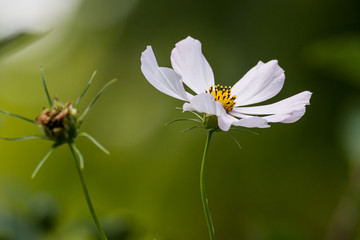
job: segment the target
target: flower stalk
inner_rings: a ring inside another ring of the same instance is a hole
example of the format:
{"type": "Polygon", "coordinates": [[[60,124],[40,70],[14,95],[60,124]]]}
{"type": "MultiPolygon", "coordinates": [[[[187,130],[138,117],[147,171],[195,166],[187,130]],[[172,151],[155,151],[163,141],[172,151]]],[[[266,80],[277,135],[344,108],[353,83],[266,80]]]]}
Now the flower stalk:
{"type": "Polygon", "coordinates": [[[81,183],[86,200],[88,207],[93,219],[98,231],[99,231],[100,236],[101,240],[107,240],[107,238],[103,229],[97,216],[91,200],[90,195],[88,191],[84,177],[82,173],[82,169],[81,168],[80,163],[75,153],[76,152],[76,148],[73,143],[69,143],[68,146],[69,144],[70,149],[75,161],[76,168],[80,178],[81,183]]]}
{"type": "Polygon", "coordinates": [[[215,233],[213,224],[209,209],[207,195],[205,189],[205,172],[206,162],[208,151],[209,146],[212,134],[213,134],[214,130],[210,129],[209,131],[208,129],[207,137],[204,150],[201,167],[200,174],[200,187],[202,202],[203,207],[207,224],[210,238],[210,240],[214,240],[215,238],[215,233]]]}

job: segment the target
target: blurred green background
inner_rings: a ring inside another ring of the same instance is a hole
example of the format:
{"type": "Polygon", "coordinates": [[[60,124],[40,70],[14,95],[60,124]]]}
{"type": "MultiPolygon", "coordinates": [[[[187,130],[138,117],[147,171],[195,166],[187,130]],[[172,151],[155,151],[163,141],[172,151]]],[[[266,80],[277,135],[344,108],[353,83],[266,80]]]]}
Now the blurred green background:
{"type": "MultiPolygon", "coordinates": [[[[64,102],[74,100],[84,87],[94,70],[98,70],[95,80],[80,107],[81,111],[105,83],[114,78],[120,80],[101,97],[88,115],[83,127],[112,152],[110,156],[105,155],[86,139],[78,138],[77,143],[85,158],[84,172],[93,201],[110,239],[205,240],[208,236],[199,190],[199,173],[206,132],[202,130],[180,133],[192,123],[179,123],[164,127],[165,122],[187,115],[174,108],[182,106],[182,102],[160,93],[146,81],[140,70],[140,55],[147,45],[152,45],[160,66],[170,66],[170,53],[174,44],[190,35],[202,42],[203,52],[213,69],[217,84],[232,85],[259,61],[278,60],[286,75],[284,88],[270,103],[306,90],[314,93],[304,118],[293,124],[275,124],[269,129],[254,130],[259,136],[238,132],[231,132],[243,147],[240,151],[234,142],[224,134],[215,134],[210,149],[207,170],[207,191],[217,239],[280,240],[360,239],[358,226],[359,180],[356,176],[360,158],[360,2],[353,0],[273,0],[174,1],[164,0],[86,0],[80,1],[54,1],[32,15],[40,17],[33,22],[23,17],[26,27],[14,20],[6,22],[6,8],[10,1],[1,1],[0,28],[14,28],[13,33],[0,32],[0,108],[34,119],[48,102],[42,88],[39,66],[43,64],[50,93],[64,102]],[[334,238],[339,217],[348,229],[338,238],[334,238]]],[[[51,145],[47,141],[32,140],[19,142],[0,142],[0,239],[96,239],[96,232],[86,205],[74,164],[67,147],[57,149],[40,171],[35,181],[30,179],[30,174],[51,145]]],[[[39,133],[35,127],[20,120],[0,115],[0,136],[13,137],[39,133]]],[[[28,12],[34,10],[19,3],[15,11],[28,12]]],[[[42,1],[36,0],[31,7],[36,8],[42,1]]]]}

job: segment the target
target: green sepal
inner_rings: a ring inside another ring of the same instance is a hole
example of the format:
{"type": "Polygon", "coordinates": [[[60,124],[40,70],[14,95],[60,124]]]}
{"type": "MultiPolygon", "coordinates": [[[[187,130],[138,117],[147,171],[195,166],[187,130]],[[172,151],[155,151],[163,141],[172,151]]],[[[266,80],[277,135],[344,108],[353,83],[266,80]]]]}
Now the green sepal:
{"type": "Polygon", "coordinates": [[[193,114],[198,117],[201,121],[204,121],[204,118],[202,117],[197,113],[193,111],[187,111],[193,114]]]}
{"type": "Polygon", "coordinates": [[[53,102],[50,96],[47,86],[45,79],[44,70],[43,72],[43,68],[44,67],[40,66],[40,70],[42,79],[42,81],[46,95],[50,106],[51,107],[53,106],[53,102]]]}
{"type": "Polygon", "coordinates": [[[81,132],[77,135],[79,136],[83,136],[86,137],[91,141],[101,150],[108,155],[110,155],[110,152],[101,144],[93,137],[92,136],[85,132],[81,132]]]}
{"type": "Polygon", "coordinates": [[[180,132],[184,133],[192,130],[198,128],[205,128],[202,126],[195,126],[188,128],[180,132]]]}
{"type": "Polygon", "coordinates": [[[240,150],[241,148],[241,146],[238,141],[237,141],[235,137],[234,137],[230,134],[224,131],[220,131],[223,133],[233,140],[237,145],[239,148],[240,150]]]}
{"type": "MultiPolygon", "coordinates": [[[[186,111],[191,113],[198,117],[201,121],[204,121],[204,118],[202,117],[197,113],[193,111],[186,111]]],[[[176,107],[177,110],[183,110],[183,108],[181,107],[176,107]]]]}
{"type": "Polygon", "coordinates": [[[104,86],[95,97],[84,111],[82,115],[78,118],[78,127],[80,127],[83,121],[83,120],[89,111],[95,103],[99,97],[103,94],[104,91],[114,83],[118,80],[117,79],[113,79],[104,86]]]}
{"type": "Polygon", "coordinates": [[[31,177],[33,180],[36,176],[38,172],[43,165],[51,154],[56,147],[54,144],[49,150],[47,153],[39,163],[33,172],[31,176],[31,177]]]}
{"type": "Polygon", "coordinates": [[[1,140],[12,141],[26,140],[33,139],[42,139],[47,140],[49,139],[42,135],[31,135],[29,136],[25,136],[10,138],[4,137],[0,137],[1,140]]]}
{"type": "Polygon", "coordinates": [[[96,72],[95,70],[87,84],[80,95],[79,96],[74,103],[74,108],[77,108],[82,98],[85,94],[92,83],[93,80],[96,74],[96,72]]]}
{"type": "Polygon", "coordinates": [[[2,113],[6,115],[18,118],[25,121],[29,122],[33,124],[37,124],[36,123],[35,121],[19,115],[5,111],[5,110],[0,109],[0,113],[2,113]]]}
{"type": "Polygon", "coordinates": [[[73,142],[72,144],[71,144],[77,155],[78,155],[80,167],[83,171],[84,168],[84,160],[83,156],[80,151],[73,142]]]}
{"type": "Polygon", "coordinates": [[[202,122],[197,119],[185,118],[178,118],[180,119],[176,119],[169,122],[165,124],[165,126],[169,125],[175,122],[182,121],[191,121],[199,123],[200,123],[202,122]]]}
{"type": "Polygon", "coordinates": [[[215,115],[205,114],[205,117],[203,123],[204,127],[207,129],[215,131],[221,131],[218,125],[218,117],[215,115]]]}

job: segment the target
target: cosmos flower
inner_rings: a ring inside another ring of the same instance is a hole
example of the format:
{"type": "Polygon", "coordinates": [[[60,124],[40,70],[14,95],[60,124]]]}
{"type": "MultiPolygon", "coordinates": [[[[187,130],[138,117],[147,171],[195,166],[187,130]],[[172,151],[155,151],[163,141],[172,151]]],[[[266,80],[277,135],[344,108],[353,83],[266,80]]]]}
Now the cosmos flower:
{"type": "Polygon", "coordinates": [[[256,66],[251,69],[232,87],[215,85],[214,76],[212,69],[204,56],[203,57],[200,41],[187,36],[187,38],[177,43],[171,54],[171,63],[173,68],[159,67],[151,46],[148,46],[141,56],[141,70],[148,81],[158,90],[172,97],[185,101],[182,109],[185,111],[204,113],[203,123],[206,128],[210,128],[217,130],[228,131],[232,125],[249,128],[265,128],[270,127],[269,123],[281,122],[282,123],[293,123],[300,119],[305,113],[305,106],[309,104],[312,93],[308,91],[305,91],[275,103],[261,106],[248,106],[270,99],[279,93],[283,86],[285,78],[284,71],[278,64],[277,60],[272,60],[266,63],[260,61],[256,66]],[[195,95],[185,91],[184,84],[195,93],[195,95]]]}

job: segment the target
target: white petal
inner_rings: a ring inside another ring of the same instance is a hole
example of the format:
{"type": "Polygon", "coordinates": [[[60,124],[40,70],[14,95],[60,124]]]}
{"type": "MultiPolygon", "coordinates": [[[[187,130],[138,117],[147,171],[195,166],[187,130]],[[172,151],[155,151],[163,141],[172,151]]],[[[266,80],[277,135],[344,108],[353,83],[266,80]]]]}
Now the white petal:
{"type": "Polygon", "coordinates": [[[284,121],[290,117],[291,117],[291,115],[285,114],[281,115],[275,114],[276,115],[272,115],[264,117],[268,122],[280,122],[284,121]]]}
{"type": "Polygon", "coordinates": [[[252,117],[251,115],[247,115],[240,112],[237,112],[237,108],[234,108],[230,113],[229,111],[230,115],[231,115],[238,118],[247,118],[252,117]]]}
{"type": "Polygon", "coordinates": [[[266,128],[271,126],[267,124],[267,120],[265,118],[249,116],[246,118],[238,119],[228,114],[223,114],[225,115],[220,115],[218,118],[218,123],[220,128],[224,131],[228,131],[231,125],[244,127],[251,128],[266,128]]]}
{"type": "Polygon", "coordinates": [[[189,103],[184,103],[183,107],[183,111],[195,111],[201,113],[205,113],[218,116],[218,124],[220,129],[224,131],[228,131],[231,125],[252,128],[256,127],[257,128],[262,128],[271,127],[267,124],[267,120],[265,118],[243,115],[246,117],[242,119],[238,119],[228,114],[225,110],[222,104],[214,99],[213,95],[206,93],[202,93],[191,98],[189,103]]]}
{"type": "Polygon", "coordinates": [[[188,93],[185,90],[181,78],[173,69],[167,68],[159,67],[152,49],[149,45],[146,50],[142,53],[141,58],[141,69],[143,73],[146,78],[155,88],[164,93],[168,95],[181,100],[188,101],[189,99],[188,93]]]}
{"type": "Polygon", "coordinates": [[[248,117],[250,118],[245,118],[241,119],[236,122],[233,123],[234,126],[240,126],[250,128],[267,128],[271,126],[267,124],[267,120],[265,118],[259,117],[248,117]]]}
{"type": "Polygon", "coordinates": [[[298,120],[305,114],[305,108],[304,108],[300,110],[295,110],[290,113],[286,114],[277,114],[264,117],[268,122],[274,122],[291,123],[295,122],[298,120]]]}
{"type": "Polygon", "coordinates": [[[232,124],[233,126],[233,122],[238,121],[239,120],[233,117],[228,114],[225,114],[218,117],[218,125],[220,129],[224,131],[228,131],[230,128],[232,124]]]}
{"type": "Polygon", "coordinates": [[[279,67],[277,60],[273,60],[266,63],[260,62],[254,67],[245,74],[244,77],[235,84],[232,89],[232,94],[237,96],[236,101],[236,106],[242,106],[260,102],[264,101],[276,95],[282,88],[284,83],[285,77],[283,69],[279,67]]]}
{"type": "Polygon", "coordinates": [[[214,77],[213,72],[209,64],[203,55],[201,49],[201,44],[198,40],[188,37],[187,38],[177,43],[171,54],[171,60],[173,69],[182,76],[182,81],[191,89],[195,92],[199,94],[204,92],[210,88],[210,86],[214,85],[214,77]]]}
{"type": "Polygon", "coordinates": [[[296,110],[300,110],[304,108],[305,108],[305,106],[310,104],[309,101],[311,97],[312,93],[308,91],[305,91],[300,93],[280,101],[275,103],[261,106],[247,107],[238,107],[234,108],[232,112],[236,113],[249,114],[265,115],[266,114],[284,114],[289,113],[296,110]]]}
{"type": "Polygon", "coordinates": [[[213,96],[214,95],[212,95],[208,93],[202,93],[200,94],[195,96],[191,98],[189,103],[185,103],[183,106],[183,111],[195,111],[201,113],[205,113],[218,116],[226,114],[226,112],[221,103],[215,100],[213,96]]]}
{"type": "Polygon", "coordinates": [[[260,115],[266,115],[270,114],[270,116],[263,117],[269,122],[273,122],[292,123],[300,119],[305,113],[305,106],[311,104],[309,103],[312,93],[308,91],[305,91],[300,93],[293,96],[272,104],[260,106],[250,107],[240,107],[234,108],[231,112],[231,114],[237,117],[244,117],[249,116],[245,114],[260,115]]]}

